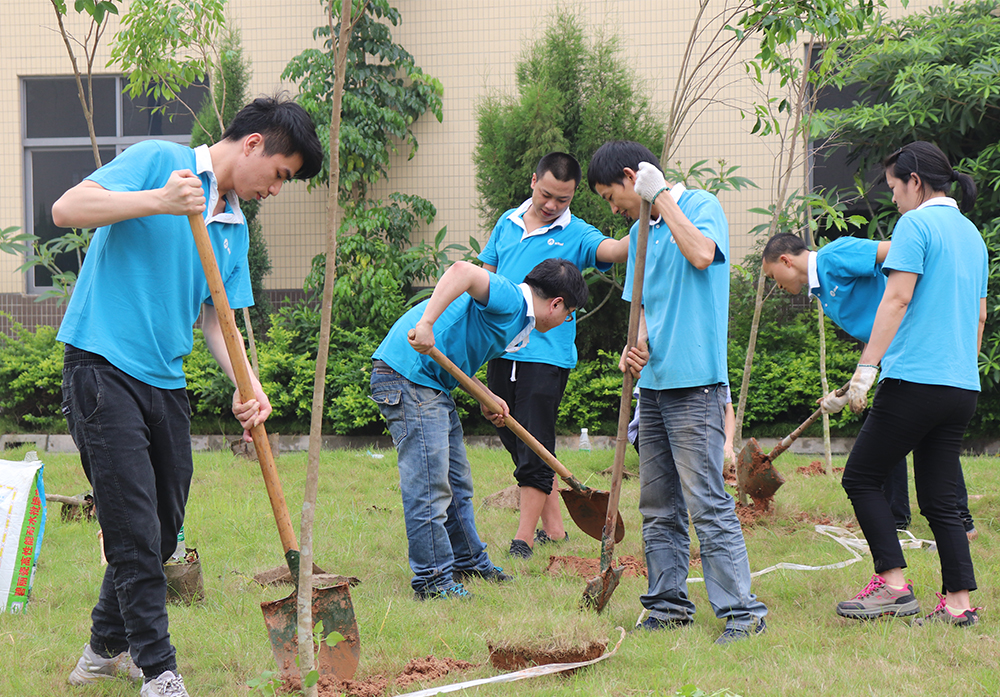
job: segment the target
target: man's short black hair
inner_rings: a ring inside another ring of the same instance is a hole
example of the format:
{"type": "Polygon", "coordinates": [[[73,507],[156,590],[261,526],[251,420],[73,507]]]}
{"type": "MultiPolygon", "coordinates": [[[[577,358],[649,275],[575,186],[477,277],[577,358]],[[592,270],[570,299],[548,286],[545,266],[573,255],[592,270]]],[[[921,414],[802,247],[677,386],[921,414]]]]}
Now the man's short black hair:
{"type": "Polygon", "coordinates": [[[222,136],[222,140],[239,140],[250,134],[259,133],[263,136],[264,154],[268,156],[278,154],[289,157],[299,154],[303,161],[302,167],[293,175],[297,179],[311,179],[322,169],[324,153],[311,118],[302,106],[289,99],[280,97],[259,97],[240,110],[232,120],[222,136]]]}
{"type": "Polygon", "coordinates": [[[576,158],[569,154],[561,152],[550,152],[539,160],[535,173],[538,180],[541,180],[546,172],[551,172],[555,179],[562,182],[574,181],[577,187],[582,179],[582,170],[576,158]]]}
{"type": "Polygon", "coordinates": [[[568,308],[575,309],[581,308],[586,302],[589,295],[589,289],[579,269],[572,263],[564,259],[556,258],[551,258],[543,261],[534,267],[524,279],[524,283],[528,284],[540,297],[546,300],[561,297],[568,308]]]}
{"type": "Polygon", "coordinates": [[[771,263],[777,262],[781,255],[788,254],[793,256],[797,256],[806,251],[807,247],[804,241],[797,235],[790,233],[779,233],[768,240],[764,248],[762,256],[764,261],[771,263]]]}
{"type": "Polygon", "coordinates": [[[591,190],[596,192],[596,185],[610,186],[623,183],[625,177],[623,169],[627,168],[637,171],[640,163],[644,161],[652,164],[661,170],[659,159],[646,147],[634,141],[615,140],[606,142],[593,154],[588,166],[588,183],[591,190]]]}

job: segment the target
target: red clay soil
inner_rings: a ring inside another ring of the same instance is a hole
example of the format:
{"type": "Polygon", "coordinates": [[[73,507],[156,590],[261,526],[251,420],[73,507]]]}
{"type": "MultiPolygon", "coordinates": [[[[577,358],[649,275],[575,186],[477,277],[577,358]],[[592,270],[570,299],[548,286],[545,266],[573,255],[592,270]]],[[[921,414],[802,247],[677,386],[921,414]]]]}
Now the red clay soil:
{"type": "MultiPolygon", "coordinates": [[[[332,676],[322,677],[317,684],[319,697],[339,697],[344,694],[350,697],[378,697],[385,693],[390,684],[396,687],[405,687],[415,682],[430,682],[435,681],[454,671],[464,671],[476,667],[476,664],[449,658],[439,659],[431,656],[424,658],[411,660],[399,675],[394,678],[376,674],[359,681],[351,680],[339,680],[332,676]]],[[[294,693],[302,690],[301,683],[297,678],[285,682],[281,689],[282,693],[294,693]]]]}
{"type": "MultiPolygon", "coordinates": [[[[490,661],[494,668],[503,671],[518,671],[533,665],[544,665],[556,663],[571,663],[592,660],[602,655],[606,647],[606,643],[594,641],[583,647],[574,647],[566,649],[554,649],[548,650],[537,648],[518,646],[496,647],[489,643],[490,661]]],[[[567,675],[573,671],[566,671],[567,675]]]]}
{"type": "MultiPolygon", "coordinates": [[[[545,573],[555,574],[565,571],[585,579],[590,579],[600,575],[600,560],[595,558],[584,558],[573,556],[550,556],[549,564],[546,568],[545,573]]],[[[627,555],[618,557],[615,567],[624,567],[623,576],[646,576],[646,568],[642,561],[632,556],[627,555]]]]}
{"type": "Polygon", "coordinates": [[[764,518],[770,517],[774,513],[770,509],[770,503],[774,497],[769,497],[765,499],[759,499],[753,498],[753,505],[743,505],[735,501],[735,510],[742,527],[752,527],[764,518]]]}
{"type": "Polygon", "coordinates": [[[807,476],[824,475],[827,473],[822,461],[816,460],[811,462],[809,466],[802,466],[797,468],[796,473],[807,476]]]}
{"type": "Polygon", "coordinates": [[[828,516],[813,516],[803,510],[794,517],[796,521],[810,524],[811,525],[832,525],[833,523],[832,519],[828,516]]]}

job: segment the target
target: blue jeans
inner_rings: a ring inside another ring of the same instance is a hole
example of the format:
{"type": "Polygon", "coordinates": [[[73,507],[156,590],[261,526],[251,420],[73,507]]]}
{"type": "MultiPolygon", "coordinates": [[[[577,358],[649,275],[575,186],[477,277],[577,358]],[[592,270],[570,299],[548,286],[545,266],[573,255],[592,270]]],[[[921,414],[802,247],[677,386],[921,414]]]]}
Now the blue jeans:
{"type": "Polygon", "coordinates": [[[641,389],[639,398],[640,500],[648,576],[648,591],[640,600],[654,618],[684,622],[692,619],[696,608],[686,592],[690,557],[689,516],[698,537],[707,592],[716,617],[725,619],[727,628],[749,629],[768,613],[766,607],[752,594],[748,555],[732,497],[725,490],[722,476],[724,435],[725,385],[713,385],[690,388],[665,390],[641,389]]]}
{"type": "Polygon", "coordinates": [[[397,452],[410,567],[414,574],[410,584],[414,591],[421,592],[448,589],[453,583],[452,571],[488,571],[494,567],[476,530],[472,500],[473,483],[463,441],[463,433],[454,402],[447,392],[422,386],[412,382],[379,361],[373,367],[371,379],[371,397],[378,405],[386,421],[397,452]]]}
{"type": "Polygon", "coordinates": [[[147,677],[154,677],[166,670],[176,671],[175,649],[170,643],[166,605],[166,580],[162,566],[176,547],[193,471],[188,400],[185,389],[167,390],[156,388],[130,377],[102,357],[67,345],[64,359],[62,409],[93,491],[108,563],[97,604],[92,612],[91,646],[96,652],[114,655],[129,648],[133,659],[147,677]]]}

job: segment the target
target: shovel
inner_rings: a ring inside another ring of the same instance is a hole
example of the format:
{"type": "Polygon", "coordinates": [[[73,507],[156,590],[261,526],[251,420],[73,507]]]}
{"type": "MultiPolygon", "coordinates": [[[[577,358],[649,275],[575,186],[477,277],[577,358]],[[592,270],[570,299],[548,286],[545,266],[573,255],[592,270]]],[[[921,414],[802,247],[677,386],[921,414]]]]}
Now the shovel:
{"type": "MultiPolygon", "coordinates": [[[[316,658],[316,667],[321,676],[332,673],[340,679],[353,679],[359,661],[360,645],[358,629],[350,596],[348,582],[333,587],[313,589],[313,622],[323,621],[320,640],[337,631],[345,638],[332,647],[322,640],[316,658]]],[[[189,215],[189,221],[219,320],[241,399],[246,401],[255,398],[242,341],[227,296],[204,220],[201,215],[189,215]]],[[[297,583],[299,576],[299,548],[264,426],[260,424],[251,429],[251,434],[292,579],[297,583]]],[[[285,599],[261,605],[276,660],[284,678],[298,677],[296,591],[285,599]]]]}
{"type": "MultiPolygon", "coordinates": [[[[559,491],[572,519],[581,530],[595,539],[601,539],[609,503],[609,493],[591,489],[582,484],[532,435],[511,416],[506,416],[505,425],[527,445],[572,488],[559,491]]],[[[447,357],[436,348],[431,348],[429,354],[438,364],[459,381],[460,385],[481,404],[494,413],[500,413],[501,409],[490,393],[485,390],[482,385],[468,376],[447,357]]],[[[617,542],[624,538],[624,523],[617,517],[618,533],[617,542]]]]}
{"type": "MultiPolygon", "coordinates": [[[[771,498],[780,486],[785,483],[785,479],[773,466],[773,460],[790,447],[793,442],[822,415],[822,409],[818,409],[790,434],[784,438],[767,455],[763,452],[755,438],[749,440],[737,456],[737,477],[739,490],[751,496],[757,509],[767,510],[771,498]]],[[[842,396],[849,390],[849,382],[835,392],[838,396],[842,396]]]]}
{"type": "MultiPolygon", "coordinates": [[[[605,524],[601,541],[600,575],[588,580],[581,603],[586,607],[592,607],[599,613],[604,609],[619,583],[624,567],[613,567],[616,523],[624,465],[625,453],[628,442],[627,433],[630,420],[634,377],[629,369],[624,373],[610,495],[605,524]]],[[[637,341],[640,311],[642,306],[642,291],[651,204],[643,199],[640,207],[638,236],[636,242],[636,255],[634,265],[632,296],[625,354],[635,345],[637,341]]]]}

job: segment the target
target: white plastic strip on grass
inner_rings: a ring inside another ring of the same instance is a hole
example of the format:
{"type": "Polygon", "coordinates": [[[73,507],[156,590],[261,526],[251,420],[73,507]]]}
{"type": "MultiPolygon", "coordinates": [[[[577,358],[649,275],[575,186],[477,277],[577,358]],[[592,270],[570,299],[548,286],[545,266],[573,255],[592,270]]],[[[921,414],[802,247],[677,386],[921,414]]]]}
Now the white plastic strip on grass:
{"type": "MultiPolygon", "coordinates": [[[[784,562],[780,562],[772,566],[751,573],[751,577],[757,577],[781,569],[803,571],[812,571],[836,569],[845,567],[862,560],[862,554],[868,553],[868,544],[866,540],[844,528],[826,525],[815,525],[814,529],[818,533],[829,537],[842,546],[852,555],[852,559],[820,566],[814,566],[784,562]]],[[[934,542],[917,538],[908,531],[901,530],[909,539],[900,540],[901,549],[933,548],[934,542]]],[[[704,578],[687,578],[688,582],[703,582],[704,578]]]]}
{"type": "Polygon", "coordinates": [[[620,638],[612,650],[595,659],[587,661],[570,663],[559,663],[536,666],[514,672],[498,675],[490,678],[480,679],[442,686],[429,688],[413,692],[405,693],[396,697],[428,697],[439,694],[457,691],[488,684],[505,683],[562,672],[595,664],[614,655],[625,637],[625,631],[623,627],[618,627],[621,633],[620,638]]]}

